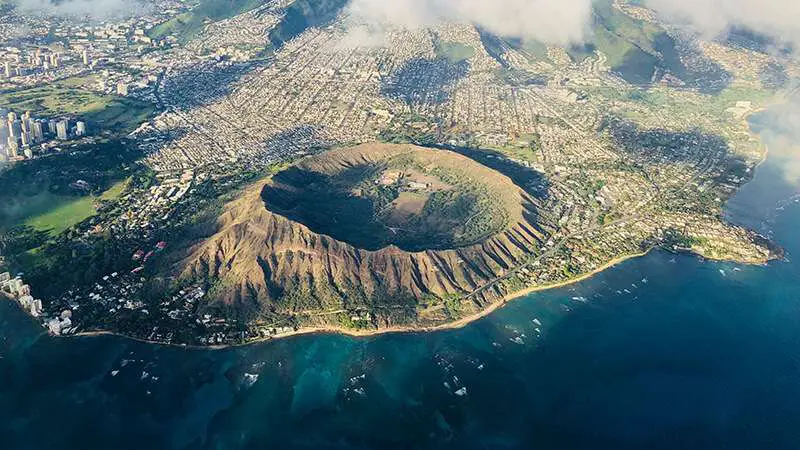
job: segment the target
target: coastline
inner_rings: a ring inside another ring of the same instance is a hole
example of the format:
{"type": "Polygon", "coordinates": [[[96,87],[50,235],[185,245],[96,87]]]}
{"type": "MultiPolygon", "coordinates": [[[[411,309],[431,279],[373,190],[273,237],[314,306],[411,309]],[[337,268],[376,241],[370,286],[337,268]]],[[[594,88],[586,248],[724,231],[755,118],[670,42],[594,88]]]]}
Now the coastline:
{"type": "MultiPolygon", "coordinates": [[[[573,278],[559,282],[529,287],[506,295],[475,314],[453,321],[434,326],[422,327],[391,327],[379,329],[361,330],[355,330],[338,327],[316,327],[302,328],[291,332],[255,339],[245,342],[227,345],[200,345],[178,344],[149,340],[107,330],[88,331],[60,337],[82,337],[115,336],[139,342],[164,346],[190,349],[219,350],[248,346],[291,337],[312,334],[337,334],[352,337],[370,337],[385,334],[402,334],[425,333],[463,328],[476,321],[486,317],[505,306],[510,302],[537,292],[561,288],[586,280],[610,268],[629,260],[647,255],[655,247],[651,247],[644,251],[637,253],[619,256],[605,263],[590,271],[573,278]]],[[[758,133],[751,128],[749,120],[752,116],[763,112],[774,106],[787,101],[788,96],[776,96],[770,101],[744,115],[742,120],[751,135],[757,137],[763,150],[760,161],[753,166],[753,172],[768,159],[769,151],[767,144],[762,141],[758,133]]],[[[725,259],[709,257],[693,251],[689,253],[713,261],[726,261],[725,259]]],[[[745,264],[758,264],[753,262],[741,262],[745,264]]],[[[747,183],[753,181],[751,176],[747,183]]]]}
{"type": "Polygon", "coordinates": [[[421,327],[392,327],[370,330],[354,330],[337,327],[315,327],[303,328],[290,332],[230,345],[196,345],[169,343],[144,339],[117,332],[106,330],[88,331],[59,337],[64,338],[110,336],[115,336],[139,342],[177,348],[208,350],[221,350],[249,346],[276,340],[311,334],[336,334],[358,338],[371,337],[386,334],[408,334],[423,333],[459,329],[463,328],[476,321],[486,317],[505,306],[511,301],[522,298],[537,292],[561,288],[586,280],[606,270],[629,260],[647,255],[653,248],[651,247],[645,251],[637,253],[624,255],[615,258],[590,271],[573,278],[559,282],[543,285],[533,286],[508,294],[477,313],[454,321],[435,326],[421,327]]]}
{"type": "MultiPolygon", "coordinates": [[[[757,168],[767,161],[769,154],[769,147],[761,138],[759,134],[753,130],[750,124],[750,118],[755,115],[768,111],[769,109],[786,101],[786,99],[779,101],[776,99],[775,99],[758,108],[745,114],[742,119],[750,135],[757,137],[763,149],[763,153],[761,159],[752,167],[753,177],[757,168]]],[[[752,177],[748,182],[748,183],[752,181],[752,177]]]]}
{"type": "Polygon", "coordinates": [[[770,108],[790,102],[795,95],[800,96],[800,88],[779,91],[774,94],[770,100],[764,102],[764,104],[745,114],[742,119],[751,136],[757,137],[764,150],[761,160],[753,167],[753,172],[762,164],[767,161],[769,154],[769,147],[761,138],[759,133],[754,131],[750,124],[750,118],[755,115],[768,111],[770,108]]]}

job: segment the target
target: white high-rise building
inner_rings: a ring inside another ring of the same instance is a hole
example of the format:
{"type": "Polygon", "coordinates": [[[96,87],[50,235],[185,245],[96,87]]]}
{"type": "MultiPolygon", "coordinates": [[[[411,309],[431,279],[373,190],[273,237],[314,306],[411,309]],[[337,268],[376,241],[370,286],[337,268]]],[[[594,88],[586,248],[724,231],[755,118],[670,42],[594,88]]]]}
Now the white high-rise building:
{"type": "Polygon", "coordinates": [[[9,129],[6,122],[0,122],[0,147],[2,148],[6,148],[8,139],[10,136],[9,129]]]}
{"type": "Polygon", "coordinates": [[[33,124],[32,131],[33,129],[33,137],[35,142],[40,142],[44,140],[44,134],[43,125],[42,121],[38,120],[36,120],[33,124]]]}
{"type": "Polygon", "coordinates": [[[78,121],[76,124],[76,135],[78,136],[82,136],[86,134],[86,123],[82,121],[78,121]]]}
{"type": "Polygon", "coordinates": [[[6,78],[11,78],[12,76],[12,70],[11,63],[7,61],[6,61],[4,65],[4,73],[6,78]]]}
{"type": "Polygon", "coordinates": [[[20,121],[15,119],[12,123],[10,120],[9,125],[10,135],[15,138],[19,138],[21,136],[22,130],[21,123],[20,121]]]}
{"type": "Polygon", "coordinates": [[[4,157],[8,155],[8,130],[4,123],[0,130],[0,157],[4,157]]]}
{"type": "Polygon", "coordinates": [[[66,140],[68,137],[68,121],[66,120],[62,120],[56,123],[56,130],[57,138],[62,140],[66,140]]]}
{"type": "Polygon", "coordinates": [[[12,137],[9,137],[7,141],[7,151],[8,155],[12,158],[17,156],[18,145],[16,139],[12,137]]]}
{"type": "Polygon", "coordinates": [[[23,115],[20,121],[21,125],[21,128],[22,132],[30,134],[31,132],[31,122],[29,118],[24,115],[23,115]]]}

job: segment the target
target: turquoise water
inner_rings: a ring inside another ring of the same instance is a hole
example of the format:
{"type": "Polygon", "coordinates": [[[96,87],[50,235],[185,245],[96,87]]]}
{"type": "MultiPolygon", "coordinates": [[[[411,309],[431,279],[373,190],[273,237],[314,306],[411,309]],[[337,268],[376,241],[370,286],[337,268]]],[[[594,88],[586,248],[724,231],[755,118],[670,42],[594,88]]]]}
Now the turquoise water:
{"type": "MultiPolygon", "coordinates": [[[[786,173],[786,130],[761,130],[775,152],[729,206],[730,219],[768,231],[787,251],[789,260],[758,267],[705,262],[695,257],[657,252],[623,264],[575,286],[528,296],[463,329],[424,334],[388,335],[362,339],[331,335],[306,336],[224,351],[200,351],[143,344],[116,337],[56,339],[41,335],[39,327],[6,301],[0,307],[0,449],[309,448],[537,448],[658,448],[797,449],[800,443],[800,265],[791,259],[800,253],[800,205],[788,200],[797,190],[786,173]]],[[[770,122],[768,114],[753,121],[770,122]]]]}

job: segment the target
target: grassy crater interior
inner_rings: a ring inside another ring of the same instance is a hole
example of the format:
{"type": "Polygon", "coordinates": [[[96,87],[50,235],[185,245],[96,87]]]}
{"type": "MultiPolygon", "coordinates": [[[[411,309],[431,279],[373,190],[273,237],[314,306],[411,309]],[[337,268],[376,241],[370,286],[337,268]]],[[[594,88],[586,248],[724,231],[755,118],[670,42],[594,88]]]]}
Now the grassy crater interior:
{"type": "Polygon", "coordinates": [[[262,197],[268,210],[306,226],[315,233],[323,234],[365,250],[376,250],[393,245],[410,252],[458,248],[478,243],[506,228],[515,214],[513,202],[509,208],[509,198],[519,198],[510,180],[469,159],[451,152],[416,147],[374,144],[337,150],[309,158],[275,175],[263,188],[262,197]]]}

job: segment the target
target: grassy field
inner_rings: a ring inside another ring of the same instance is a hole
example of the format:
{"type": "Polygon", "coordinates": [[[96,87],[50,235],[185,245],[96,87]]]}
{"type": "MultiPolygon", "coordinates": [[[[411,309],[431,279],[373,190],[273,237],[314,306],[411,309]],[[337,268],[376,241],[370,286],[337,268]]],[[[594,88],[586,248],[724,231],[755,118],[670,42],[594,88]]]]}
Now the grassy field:
{"type": "Polygon", "coordinates": [[[436,55],[441,58],[443,58],[454,64],[468,60],[475,55],[475,49],[470,46],[455,42],[441,41],[437,40],[435,48],[436,55]]]}
{"type": "Polygon", "coordinates": [[[518,48],[530,57],[532,57],[535,59],[545,60],[549,60],[547,45],[540,41],[533,39],[526,39],[521,42],[518,48]]]}
{"type": "Polygon", "coordinates": [[[34,115],[39,114],[49,116],[74,115],[85,119],[90,124],[91,128],[125,133],[132,131],[142,123],[148,120],[155,112],[154,105],[130,98],[101,94],[78,88],[88,81],[84,78],[73,78],[50,85],[12,91],[0,92],[0,104],[7,108],[17,111],[30,111],[34,115]]]}
{"type": "Polygon", "coordinates": [[[35,195],[19,196],[5,199],[1,207],[4,220],[0,225],[0,229],[5,228],[10,228],[17,225],[27,225],[39,231],[43,231],[55,236],[97,213],[96,204],[98,200],[111,201],[119,197],[124,191],[128,184],[128,180],[123,180],[114,184],[99,196],[91,196],[81,197],[53,194],[48,191],[44,191],[35,195]]]}
{"type": "Polygon", "coordinates": [[[30,226],[36,230],[48,232],[51,236],[55,236],[95,214],[96,210],[93,197],[81,197],[76,199],[62,198],[64,197],[54,199],[54,208],[42,214],[32,217],[25,221],[25,224],[30,226]]]}
{"type": "Polygon", "coordinates": [[[106,201],[111,201],[115,200],[119,198],[129,185],[131,180],[130,178],[118,182],[113,185],[107,190],[100,195],[100,199],[106,201]]]}
{"type": "Polygon", "coordinates": [[[75,197],[54,194],[48,191],[43,191],[33,195],[24,195],[6,196],[0,209],[2,221],[0,221],[0,229],[7,229],[25,223],[28,219],[44,215],[76,199],[75,197]]]}

